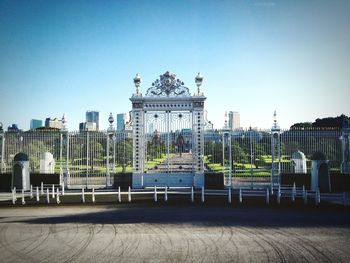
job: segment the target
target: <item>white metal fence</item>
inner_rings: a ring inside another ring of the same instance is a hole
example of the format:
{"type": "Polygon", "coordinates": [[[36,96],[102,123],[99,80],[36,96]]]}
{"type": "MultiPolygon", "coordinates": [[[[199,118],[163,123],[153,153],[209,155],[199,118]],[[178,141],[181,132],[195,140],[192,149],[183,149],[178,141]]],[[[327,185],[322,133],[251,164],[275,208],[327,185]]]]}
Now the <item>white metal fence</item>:
{"type": "MultiPolygon", "coordinates": [[[[58,173],[65,177],[68,185],[86,186],[113,185],[113,173],[132,172],[132,142],[131,133],[127,131],[118,132],[112,131],[86,132],[38,131],[0,133],[1,154],[0,167],[1,173],[11,173],[14,156],[20,152],[26,153],[29,157],[31,173],[41,173],[40,162],[43,153],[49,152],[53,155],[54,163],[53,172],[58,173]]],[[[307,172],[311,170],[311,155],[317,151],[322,151],[329,161],[331,171],[340,171],[342,160],[342,131],[333,129],[315,130],[283,130],[279,131],[280,152],[272,158],[272,147],[277,147],[272,142],[271,130],[250,130],[224,131],[220,130],[214,131],[206,131],[204,135],[205,139],[204,155],[205,169],[209,172],[224,172],[227,183],[229,173],[231,173],[233,183],[237,184],[245,182],[257,184],[270,182],[272,164],[277,163],[278,171],[275,176],[285,173],[291,173],[293,169],[292,154],[299,150],[304,153],[306,158],[307,172]]],[[[151,156],[147,156],[148,165],[156,164],[155,160],[148,160],[151,156]]],[[[167,136],[168,139],[175,136],[167,136]]],[[[149,139],[148,144],[153,142],[149,139]]]]}

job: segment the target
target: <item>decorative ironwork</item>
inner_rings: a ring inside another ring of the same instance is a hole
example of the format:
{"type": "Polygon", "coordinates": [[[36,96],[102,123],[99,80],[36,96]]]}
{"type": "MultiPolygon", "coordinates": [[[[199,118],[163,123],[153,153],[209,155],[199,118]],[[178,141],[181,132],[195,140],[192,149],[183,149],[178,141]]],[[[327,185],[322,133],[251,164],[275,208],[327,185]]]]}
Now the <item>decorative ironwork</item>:
{"type": "Polygon", "coordinates": [[[188,88],[184,86],[184,82],[176,78],[176,75],[171,73],[168,71],[161,75],[160,74],[160,79],[157,79],[147,91],[146,96],[162,96],[166,97],[173,96],[190,96],[190,93],[188,88]]]}

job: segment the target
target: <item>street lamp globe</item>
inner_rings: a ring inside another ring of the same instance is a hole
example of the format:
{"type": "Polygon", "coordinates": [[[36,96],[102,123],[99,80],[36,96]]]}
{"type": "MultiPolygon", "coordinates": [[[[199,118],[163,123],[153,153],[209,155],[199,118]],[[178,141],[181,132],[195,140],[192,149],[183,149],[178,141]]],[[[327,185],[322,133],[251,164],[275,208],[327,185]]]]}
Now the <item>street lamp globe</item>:
{"type": "Polygon", "coordinates": [[[110,124],[110,128],[114,127],[113,126],[114,118],[112,113],[110,113],[108,120],[108,121],[110,124]]]}
{"type": "Polygon", "coordinates": [[[195,82],[197,86],[197,93],[199,96],[201,92],[200,89],[201,86],[203,81],[203,77],[200,72],[199,72],[195,78],[195,82]]]}
{"type": "Polygon", "coordinates": [[[139,73],[137,73],[134,79],[134,83],[136,88],[136,95],[139,95],[140,94],[139,89],[141,85],[142,80],[139,73]]]}

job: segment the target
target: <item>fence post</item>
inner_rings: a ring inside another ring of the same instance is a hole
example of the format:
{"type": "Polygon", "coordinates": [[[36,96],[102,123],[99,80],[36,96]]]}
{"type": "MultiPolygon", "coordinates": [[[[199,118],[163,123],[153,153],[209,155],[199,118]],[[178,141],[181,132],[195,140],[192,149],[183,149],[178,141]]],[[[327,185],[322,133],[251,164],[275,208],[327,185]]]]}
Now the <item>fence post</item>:
{"type": "Polygon", "coordinates": [[[60,204],[60,199],[59,194],[60,196],[59,192],[59,188],[57,188],[56,199],[57,204],[60,204]]]}
{"type": "Polygon", "coordinates": [[[267,187],[266,192],[266,203],[268,206],[269,202],[269,190],[267,187]]]}
{"type": "Polygon", "coordinates": [[[121,203],[121,197],[120,186],[118,186],[118,202],[121,203]]]}
{"type": "Polygon", "coordinates": [[[201,201],[204,202],[205,200],[204,187],[203,185],[201,193],[201,201]]]}
{"type": "Polygon", "coordinates": [[[17,200],[17,190],[15,186],[14,188],[14,198],[16,202],[17,200]]]}
{"type": "Polygon", "coordinates": [[[291,197],[293,204],[295,201],[296,187],[294,182],[293,186],[292,191],[292,197],[291,197]]]}
{"type": "Polygon", "coordinates": [[[39,188],[37,185],[36,190],[36,200],[38,203],[40,199],[39,198],[39,188]]]}
{"type": "Polygon", "coordinates": [[[232,200],[231,197],[232,199],[231,194],[231,186],[229,186],[228,191],[228,201],[231,205],[232,200]]]}
{"type": "Polygon", "coordinates": [[[13,206],[16,202],[15,191],[15,186],[12,190],[12,200],[13,206]]]}
{"type": "Polygon", "coordinates": [[[242,191],[240,187],[239,192],[239,202],[241,205],[242,201],[242,191]]]}
{"type": "Polygon", "coordinates": [[[41,195],[45,195],[44,194],[43,182],[41,182],[41,195]]]}
{"type": "Polygon", "coordinates": [[[53,183],[52,186],[52,198],[55,198],[55,188],[53,183]]]}
{"type": "Polygon", "coordinates": [[[164,199],[166,203],[168,199],[167,189],[167,186],[165,186],[165,194],[164,199]]]}
{"type": "Polygon", "coordinates": [[[307,195],[307,190],[305,190],[304,193],[304,203],[306,206],[308,199],[308,195],[307,197],[308,193],[307,195]]]}
{"type": "Polygon", "coordinates": [[[30,188],[30,197],[32,200],[33,196],[33,187],[31,183],[30,188]]]}
{"type": "Polygon", "coordinates": [[[131,202],[131,190],[129,185],[128,192],[128,202],[131,202]]]}
{"type": "Polygon", "coordinates": [[[47,200],[46,199],[48,205],[50,202],[49,189],[50,188],[45,189],[47,190],[46,193],[46,198],[47,200]]]}
{"type": "Polygon", "coordinates": [[[92,202],[95,203],[95,192],[93,187],[92,190],[92,202]]]}
{"type": "Polygon", "coordinates": [[[157,187],[155,184],[154,191],[154,201],[157,202],[157,187]]]}
{"type": "Polygon", "coordinates": [[[279,184],[278,189],[277,196],[277,200],[278,204],[280,204],[281,198],[281,189],[279,184]]]}
{"type": "Polygon", "coordinates": [[[82,188],[82,194],[81,199],[82,203],[85,203],[85,195],[84,188],[82,188]]]}
{"type": "Polygon", "coordinates": [[[25,205],[25,200],[24,193],[24,189],[22,189],[22,205],[25,205]]]}
{"type": "Polygon", "coordinates": [[[191,192],[191,202],[194,202],[194,190],[192,185],[191,192]]]}

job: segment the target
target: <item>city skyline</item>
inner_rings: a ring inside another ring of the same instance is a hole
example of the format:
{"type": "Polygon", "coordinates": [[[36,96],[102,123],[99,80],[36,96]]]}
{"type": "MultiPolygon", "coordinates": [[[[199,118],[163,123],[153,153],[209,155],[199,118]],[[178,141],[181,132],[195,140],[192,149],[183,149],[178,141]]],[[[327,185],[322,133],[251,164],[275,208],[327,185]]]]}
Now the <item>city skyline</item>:
{"type": "Polygon", "coordinates": [[[108,128],[108,113],[130,112],[131,108],[130,98],[135,91],[133,79],[138,71],[142,78],[141,92],[145,94],[151,83],[167,70],[175,73],[194,94],[196,89],[194,78],[200,71],[204,78],[202,89],[207,99],[208,118],[217,129],[223,126],[226,111],[240,111],[241,127],[270,128],[273,122],[273,111],[277,111],[278,122],[282,128],[287,128],[296,122],[313,121],[317,118],[350,115],[348,104],[350,65],[348,50],[350,39],[348,32],[350,3],[345,1],[307,1],[270,1],[155,1],[143,2],[137,1],[75,2],[65,1],[0,1],[0,8],[0,120],[6,128],[14,123],[24,130],[29,129],[30,120],[67,116],[67,128],[76,131],[88,108],[100,111],[100,130],[108,128]]]}

